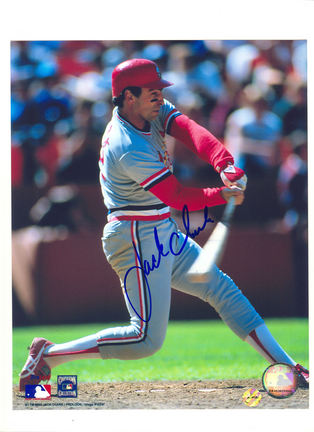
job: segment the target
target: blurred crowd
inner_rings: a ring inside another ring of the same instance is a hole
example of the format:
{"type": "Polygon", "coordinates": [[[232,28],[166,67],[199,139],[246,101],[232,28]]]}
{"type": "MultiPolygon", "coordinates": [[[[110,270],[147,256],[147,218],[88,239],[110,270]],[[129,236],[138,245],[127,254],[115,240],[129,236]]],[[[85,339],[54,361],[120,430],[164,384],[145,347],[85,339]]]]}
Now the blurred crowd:
{"type": "MultiPolygon", "coordinates": [[[[105,126],[111,117],[111,74],[114,67],[125,59],[138,57],[150,59],[157,63],[164,78],[175,84],[163,93],[177,108],[208,129],[228,147],[234,156],[237,164],[246,170],[249,180],[246,213],[247,218],[252,218],[250,201],[260,210],[252,216],[280,220],[281,226],[289,230],[306,223],[307,205],[307,41],[234,40],[174,41],[15,41],[11,43],[12,187],[29,186],[45,190],[59,186],[97,183],[100,140],[105,126]]],[[[196,186],[208,186],[217,181],[217,174],[203,162],[189,153],[182,145],[170,138],[168,145],[173,158],[175,173],[181,182],[196,186]]]]}

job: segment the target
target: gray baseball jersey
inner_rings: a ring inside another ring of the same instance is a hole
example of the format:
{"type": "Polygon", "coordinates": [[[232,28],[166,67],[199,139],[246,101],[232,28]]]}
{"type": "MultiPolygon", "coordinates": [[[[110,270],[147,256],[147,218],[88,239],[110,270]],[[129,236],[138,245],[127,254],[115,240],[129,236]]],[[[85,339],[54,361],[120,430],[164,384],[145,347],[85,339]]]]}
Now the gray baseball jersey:
{"type": "Polygon", "coordinates": [[[154,185],[164,179],[172,173],[172,164],[165,143],[165,135],[174,117],[181,114],[169,101],[165,100],[156,120],[152,121],[150,131],[144,132],[138,129],[122,118],[117,108],[114,109],[112,119],[108,125],[103,136],[101,152],[99,164],[100,168],[100,182],[105,204],[109,211],[108,221],[118,218],[120,220],[135,220],[139,215],[141,220],[157,220],[170,215],[170,209],[155,196],[147,192],[154,185]]]}

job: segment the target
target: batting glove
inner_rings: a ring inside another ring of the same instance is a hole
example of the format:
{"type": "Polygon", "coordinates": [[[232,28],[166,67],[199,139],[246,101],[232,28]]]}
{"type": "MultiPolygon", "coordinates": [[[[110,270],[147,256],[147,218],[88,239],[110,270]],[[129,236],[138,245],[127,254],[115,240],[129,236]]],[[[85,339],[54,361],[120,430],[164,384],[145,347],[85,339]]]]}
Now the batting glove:
{"type": "Polygon", "coordinates": [[[240,168],[236,167],[232,164],[229,164],[219,172],[222,180],[225,185],[226,186],[230,188],[235,187],[239,188],[244,191],[246,189],[247,181],[247,177],[244,171],[240,168]]]}

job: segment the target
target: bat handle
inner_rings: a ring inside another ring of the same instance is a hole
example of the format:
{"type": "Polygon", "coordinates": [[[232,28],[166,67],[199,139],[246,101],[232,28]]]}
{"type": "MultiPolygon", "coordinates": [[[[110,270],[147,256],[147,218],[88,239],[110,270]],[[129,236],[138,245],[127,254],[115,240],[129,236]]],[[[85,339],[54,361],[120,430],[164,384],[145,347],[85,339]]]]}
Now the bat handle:
{"type": "Polygon", "coordinates": [[[232,217],[235,210],[235,197],[230,197],[227,204],[226,205],[221,221],[226,224],[230,221],[232,217]]]}

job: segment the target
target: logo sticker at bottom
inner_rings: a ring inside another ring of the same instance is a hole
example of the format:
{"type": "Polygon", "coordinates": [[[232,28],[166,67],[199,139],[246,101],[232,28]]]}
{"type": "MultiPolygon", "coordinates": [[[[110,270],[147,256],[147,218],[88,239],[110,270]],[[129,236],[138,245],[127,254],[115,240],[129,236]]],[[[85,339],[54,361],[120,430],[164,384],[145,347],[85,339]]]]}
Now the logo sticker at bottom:
{"type": "Polygon", "coordinates": [[[242,397],[243,403],[245,403],[247,406],[254,407],[258,405],[260,403],[262,396],[259,391],[253,388],[251,388],[245,392],[242,397]]]}
{"type": "Polygon", "coordinates": [[[31,384],[33,385],[26,385],[25,388],[25,399],[47,400],[51,399],[51,385],[31,384]]]}
{"type": "Polygon", "coordinates": [[[77,396],[77,375],[58,375],[57,380],[57,393],[58,397],[63,398],[68,397],[72,398],[76,398],[77,396]]]}

